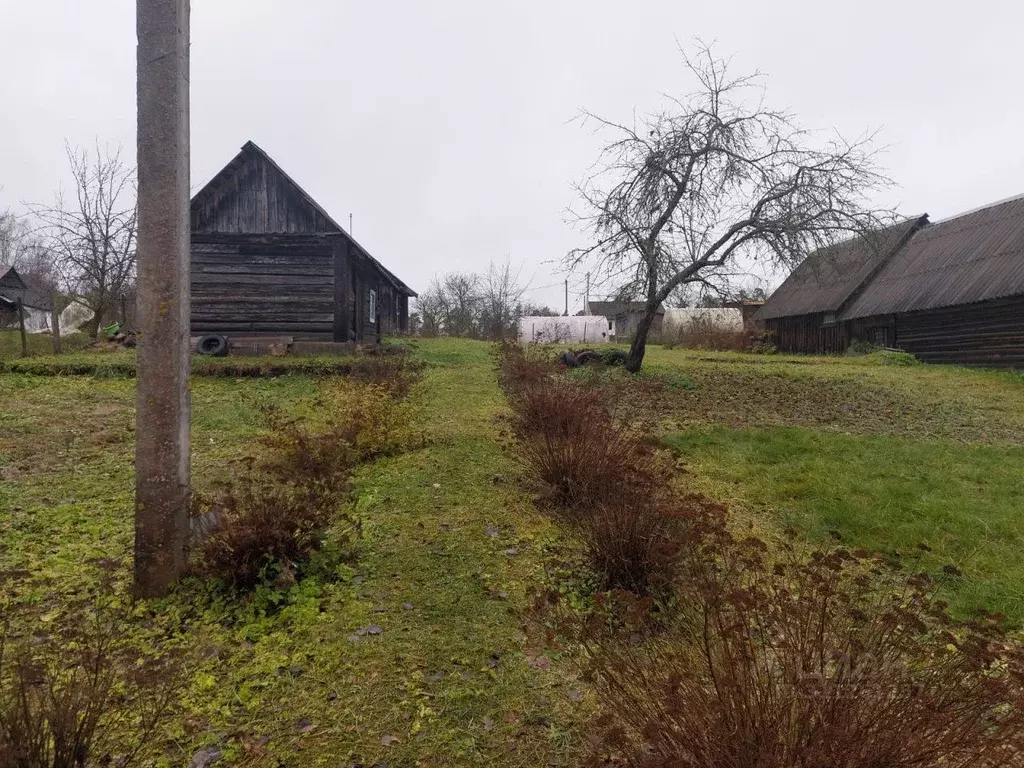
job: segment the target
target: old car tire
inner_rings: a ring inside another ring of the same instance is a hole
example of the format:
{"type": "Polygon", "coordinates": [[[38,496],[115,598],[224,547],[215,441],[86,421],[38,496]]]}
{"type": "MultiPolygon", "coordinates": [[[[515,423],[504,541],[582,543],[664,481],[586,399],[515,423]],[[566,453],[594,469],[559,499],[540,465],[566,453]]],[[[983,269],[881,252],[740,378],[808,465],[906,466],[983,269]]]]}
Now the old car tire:
{"type": "Polygon", "coordinates": [[[228,341],[224,336],[218,335],[208,335],[200,338],[195,349],[199,355],[219,356],[225,356],[228,352],[228,341]]]}

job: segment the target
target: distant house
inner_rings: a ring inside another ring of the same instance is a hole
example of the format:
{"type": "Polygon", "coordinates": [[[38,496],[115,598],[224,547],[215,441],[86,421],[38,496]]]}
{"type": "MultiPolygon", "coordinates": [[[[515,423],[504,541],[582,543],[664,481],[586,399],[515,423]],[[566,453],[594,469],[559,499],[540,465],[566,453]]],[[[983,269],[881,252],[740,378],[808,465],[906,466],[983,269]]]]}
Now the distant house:
{"type": "Polygon", "coordinates": [[[194,335],[217,333],[227,335],[286,335],[301,340],[358,341],[408,331],[410,298],[417,294],[372,256],[262,150],[250,140],[236,157],[195,195],[191,203],[191,330],[194,335]]]}
{"type": "Polygon", "coordinates": [[[926,215],[904,222],[867,241],[862,239],[841,245],[835,259],[826,254],[811,254],[764,304],[759,317],[776,338],[776,345],[784,351],[841,352],[855,339],[908,351],[925,361],[978,365],[1024,367],[1024,195],[930,224],[926,215]]]}
{"type": "MultiPolygon", "coordinates": [[[[22,302],[24,308],[25,328],[27,333],[51,333],[53,301],[51,297],[21,276],[13,266],[0,274],[0,327],[17,328],[19,324],[18,313],[18,300],[22,302]]],[[[80,325],[93,316],[93,312],[81,302],[77,300],[72,300],[64,304],[58,318],[61,336],[65,336],[76,331],[80,325]]]]}
{"type": "MultiPolygon", "coordinates": [[[[645,312],[645,304],[641,302],[615,301],[586,301],[582,315],[595,315],[604,316],[608,321],[608,335],[621,340],[630,338],[636,333],[637,327],[645,312]]],[[[651,328],[651,333],[660,333],[665,309],[659,307],[653,324],[651,328]]]]}

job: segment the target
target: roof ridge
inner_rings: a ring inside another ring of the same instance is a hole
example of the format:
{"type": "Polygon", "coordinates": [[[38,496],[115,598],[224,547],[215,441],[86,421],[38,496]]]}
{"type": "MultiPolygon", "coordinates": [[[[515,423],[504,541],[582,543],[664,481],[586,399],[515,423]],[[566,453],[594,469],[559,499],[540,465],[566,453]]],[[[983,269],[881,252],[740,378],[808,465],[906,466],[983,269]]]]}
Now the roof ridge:
{"type": "Polygon", "coordinates": [[[950,222],[960,218],[975,214],[988,209],[993,208],[1017,201],[1024,201],[1024,192],[1019,194],[1005,198],[976,207],[960,213],[955,214],[930,222],[930,226],[950,222]]]}

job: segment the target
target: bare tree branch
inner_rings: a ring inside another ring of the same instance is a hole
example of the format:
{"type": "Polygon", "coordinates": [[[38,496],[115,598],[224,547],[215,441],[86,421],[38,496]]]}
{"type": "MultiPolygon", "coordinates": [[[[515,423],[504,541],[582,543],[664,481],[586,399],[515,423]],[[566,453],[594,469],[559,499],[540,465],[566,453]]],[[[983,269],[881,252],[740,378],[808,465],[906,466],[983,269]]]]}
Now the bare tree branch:
{"type": "Polygon", "coordinates": [[[73,200],[68,200],[62,188],[57,190],[52,204],[27,204],[39,224],[38,233],[70,290],[79,294],[95,315],[90,327],[90,335],[95,337],[104,316],[116,308],[118,300],[130,291],[135,276],[136,262],[136,219],[135,170],[125,165],[119,148],[113,151],[100,147],[98,141],[93,151],[74,149],[66,143],[65,148],[74,184],[73,200]]]}
{"type": "Polygon", "coordinates": [[[790,113],[765,107],[761,75],[731,76],[728,62],[716,57],[710,46],[698,42],[694,53],[683,52],[684,66],[699,87],[686,97],[667,97],[667,107],[630,127],[583,111],[579,121],[610,137],[589,175],[576,185],[583,213],[572,213],[575,223],[591,234],[592,243],[567,254],[564,265],[570,270],[589,268],[596,282],[627,287],[646,302],[646,312],[633,342],[627,367],[635,371],[642,365],[647,335],[659,306],[690,283],[712,288],[745,269],[748,274],[761,267],[792,268],[810,253],[850,237],[875,231],[892,221],[894,212],[871,206],[870,194],[892,183],[878,168],[874,134],[849,142],[838,136],[823,142],[798,126],[790,113]]]}

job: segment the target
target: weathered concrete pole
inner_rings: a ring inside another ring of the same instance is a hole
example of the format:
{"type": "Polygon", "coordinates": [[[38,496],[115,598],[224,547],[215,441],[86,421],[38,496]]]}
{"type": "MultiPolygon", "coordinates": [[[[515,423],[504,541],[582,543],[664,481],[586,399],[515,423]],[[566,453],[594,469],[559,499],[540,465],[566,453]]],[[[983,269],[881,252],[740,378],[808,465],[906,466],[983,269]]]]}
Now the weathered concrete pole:
{"type": "Polygon", "coordinates": [[[138,262],[137,315],[139,328],[136,431],[135,592],[140,597],[160,596],[183,571],[188,530],[189,474],[189,186],[189,0],[137,0],[138,200],[138,262]]]}

